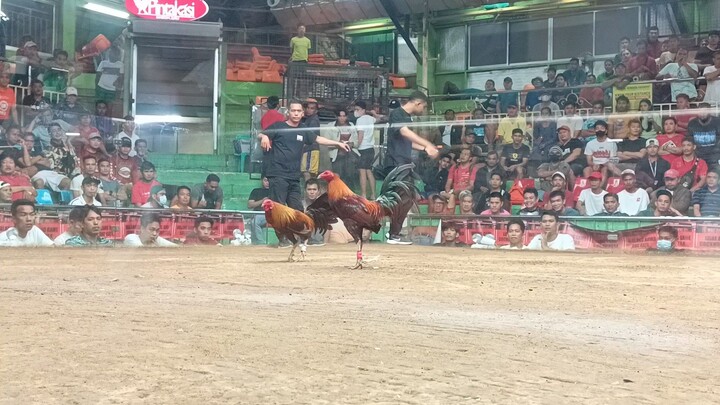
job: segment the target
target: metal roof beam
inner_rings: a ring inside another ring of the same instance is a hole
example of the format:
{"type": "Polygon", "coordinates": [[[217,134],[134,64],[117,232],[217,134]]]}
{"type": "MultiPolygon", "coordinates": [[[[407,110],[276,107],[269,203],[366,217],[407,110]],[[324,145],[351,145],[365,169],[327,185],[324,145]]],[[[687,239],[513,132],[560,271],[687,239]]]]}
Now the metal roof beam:
{"type": "Polygon", "coordinates": [[[395,6],[391,0],[379,0],[379,1],[385,10],[400,34],[402,36],[408,47],[415,57],[418,63],[422,63],[422,59],[418,51],[414,45],[411,41],[409,33],[409,27],[406,29],[401,23],[399,18],[400,16],[395,6]]]}

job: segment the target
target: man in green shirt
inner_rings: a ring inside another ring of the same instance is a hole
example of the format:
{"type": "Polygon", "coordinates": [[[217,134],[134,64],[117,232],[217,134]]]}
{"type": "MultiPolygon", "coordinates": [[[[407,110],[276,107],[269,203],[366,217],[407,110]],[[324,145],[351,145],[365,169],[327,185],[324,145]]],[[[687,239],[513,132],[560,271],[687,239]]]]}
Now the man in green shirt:
{"type": "Polygon", "coordinates": [[[309,52],[311,48],[311,41],[305,36],[306,28],[304,25],[298,25],[298,31],[297,36],[293,37],[290,42],[291,49],[292,53],[290,59],[291,62],[308,62],[309,52]]]}

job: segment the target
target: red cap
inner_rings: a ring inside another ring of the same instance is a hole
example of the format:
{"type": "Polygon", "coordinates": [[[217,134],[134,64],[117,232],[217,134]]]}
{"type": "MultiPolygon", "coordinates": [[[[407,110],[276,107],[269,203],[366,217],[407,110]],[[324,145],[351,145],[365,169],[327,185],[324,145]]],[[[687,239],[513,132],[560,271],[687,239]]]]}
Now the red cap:
{"type": "Polygon", "coordinates": [[[602,178],[602,174],[599,172],[592,172],[588,177],[588,179],[594,179],[601,180],[602,178]]]}
{"type": "Polygon", "coordinates": [[[670,169],[666,171],[664,175],[665,178],[669,178],[676,179],[680,177],[679,173],[677,170],[673,169],[670,169]]]}

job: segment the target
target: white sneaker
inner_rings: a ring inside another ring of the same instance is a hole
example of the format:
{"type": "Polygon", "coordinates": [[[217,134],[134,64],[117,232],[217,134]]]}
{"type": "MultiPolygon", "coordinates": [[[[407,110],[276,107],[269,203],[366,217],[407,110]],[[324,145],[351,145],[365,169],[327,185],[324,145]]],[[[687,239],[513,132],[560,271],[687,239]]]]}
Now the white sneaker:
{"type": "Polygon", "coordinates": [[[387,243],[389,244],[398,245],[411,245],[412,243],[411,241],[403,239],[399,236],[392,236],[387,239],[387,243]]]}

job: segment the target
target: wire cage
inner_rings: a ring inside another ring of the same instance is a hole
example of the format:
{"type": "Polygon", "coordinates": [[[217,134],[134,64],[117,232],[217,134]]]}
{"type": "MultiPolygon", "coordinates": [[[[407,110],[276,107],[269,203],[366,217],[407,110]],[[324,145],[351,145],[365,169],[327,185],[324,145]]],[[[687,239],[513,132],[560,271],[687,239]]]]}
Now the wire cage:
{"type": "Polygon", "coordinates": [[[285,100],[296,99],[304,100],[308,98],[316,99],[323,109],[335,110],[344,109],[357,100],[363,100],[372,104],[386,105],[388,89],[387,71],[381,68],[354,66],[326,65],[299,63],[291,63],[284,77],[284,85],[283,92],[285,100]]]}

